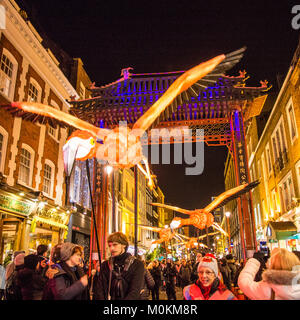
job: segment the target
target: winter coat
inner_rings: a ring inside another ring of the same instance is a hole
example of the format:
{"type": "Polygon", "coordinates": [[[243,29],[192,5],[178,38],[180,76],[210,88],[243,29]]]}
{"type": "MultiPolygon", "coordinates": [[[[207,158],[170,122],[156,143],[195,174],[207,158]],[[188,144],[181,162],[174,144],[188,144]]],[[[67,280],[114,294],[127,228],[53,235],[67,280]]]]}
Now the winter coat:
{"type": "Polygon", "coordinates": [[[17,275],[17,283],[21,290],[22,298],[22,300],[42,300],[43,292],[44,287],[47,281],[47,279],[43,277],[36,271],[31,269],[25,268],[19,271],[17,275]]]}
{"type": "Polygon", "coordinates": [[[150,295],[150,290],[152,290],[154,288],[155,284],[154,280],[151,274],[148,269],[145,269],[144,281],[141,292],[141,300],[148,300],[150,295]]]}
{"type": "Polygon", "coordinates": [[[175,286],[175,280],[177,273],[175,266],[171,264],[167,264],[167,265],[163,270],[163,277],[166,284],[167,285],[175,286]]]}
{"type": "Polygon", "coordinates": [[[130,253],[125,253],[113,258],[112,266],[110,265],[109,260],[104,261],[101,265],[101,272],[95,280],[94,285],[94,300],[108,300],[109,280],[111,267],[113,268],[112,272],[111,285],[110,292],[111,300],[140,300],[140,293],[142,289],[143,285],[144,277],[144,266],[143,262],[135,258],[128,270],[123,272],[126,260],[131,256],[130,253]],[[119,297],[118,294],[120,293],[118,280],[122,281],[122,285],[123,297],[119,297]],[[122,275],[121,279],[118,278],[117,273],[121,273],[122,275]]]}
{"type": "Polygon", "coordinates": [[[257,273],[260,267],[260,262],[254,258],[250,258],[247,262],[244,269],[241,272],[238,280],[238,284],[240,288],[247,297],[252,300],[271,300],[272,288],[275,293],[275,300],[300,300],[300,272],[298,271],[296,272],[284,270],[275,270],[269,269],[263,272],[262,277],[263,281],[256,282],[254,281],[256,273],[257,273]]]}
{"type": "Polygon", "coordinates": [[[88,293],[87,287],[84,286],[80,280],[80,279],[84,274],[83,269],[79,267],[71,268],[65,267],[65,265],[57,264],[58,273],[55,274],[53,278],[48,280],[47,284],[44,290],[43,300],[88,300],[88,293]]]}
{"type": "Polygon", "coordinates": [[[151,267],[153,268],[149,270],[154,280],[155,284],[156,287],[160,287],[161,283],[161,270],[160,266],[156,266],[158,267],[151,267]]]}
{"type": "Polygon", "coordinates": [[[219,270],[222,276],[223,282],[225,286],[229,289],[231,288],[231,271],[228,265],[220,263],[219,266],[219,270]]]}
{"type": "Polygon", "coordinates": [[[237,267],[234,260],[227,260],[227,263],[229,268],[231,272],[231,276],[230,274],[231,279],[234,279],[235,277],[235,275],[237,271],[237,267]]]}
{"type": "Polygon", "coordinates": [[[192,273],[191,269],[189,265],[181,265],[180,271],[179,272],[179,276],[182,283],[186,285],[187,284],[191,281],[191,273],[192,273]]]}
{"type": "MultiPolygon", "coordinates": [[[[227,289],[226,288],[220,281],[218,277],[213,283],[209,293],[209,298],[206,300],[236,300],[238,299],[234,296],[232,292],[227,289]]],[[[199,280],[197,280],[194,284],[184,287],[183,291],[184,299],[187,300],[205,300],[201,289],[201,285],[199,280]]]]}

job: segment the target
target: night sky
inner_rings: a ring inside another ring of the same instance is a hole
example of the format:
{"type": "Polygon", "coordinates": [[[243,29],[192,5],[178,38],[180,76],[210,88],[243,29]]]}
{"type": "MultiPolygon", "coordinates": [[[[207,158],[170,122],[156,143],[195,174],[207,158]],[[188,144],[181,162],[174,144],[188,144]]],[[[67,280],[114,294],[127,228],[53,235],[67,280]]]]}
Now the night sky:
{"type": "MultiPolygon", "coordinates": [[[[103,85],[119,79],[121,68],[132,67],[134,73],[159,72],[185,70],[207,59],[223,53],[227,53],[246,45],[248,48],[242,61],[226,74],[237,75],[239,70],[246,70],[250,78],[246,84],[260,86],[259,81],[267,79],[277,91],[276,74],[286,74],[298,41],[299,31],[293,30],[290,22],[294,16],[291,11],[297,1],[191,1],[169,1],[165,0],[155,1],[114,1],[90,0],[80,1],[58,0],[45,1],[37,0],[28,0],[27,2],[34,4],[40,18],[40,22],[51,39],[59,45],[72,57],[80,57],[83,61],[85,68],[91,79],[97,85],[103,85]]],[[[206,147],[204,173],[198,176],[184,176],[185,166],[175,165],[153,165],[152,167],[158,178],[159,184],[165,194],[167,203],[190,209],[199,208],[208,204],[212,197],[224,191],[224,166],[227,151],[225,147],[206,147]]]]}

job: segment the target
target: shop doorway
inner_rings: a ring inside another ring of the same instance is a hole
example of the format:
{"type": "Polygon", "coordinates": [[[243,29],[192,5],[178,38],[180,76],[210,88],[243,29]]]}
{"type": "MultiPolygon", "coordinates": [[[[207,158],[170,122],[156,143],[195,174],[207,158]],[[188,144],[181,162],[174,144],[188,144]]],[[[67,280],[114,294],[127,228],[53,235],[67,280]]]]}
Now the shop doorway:
{"type": "Polygon", "coordinates": [[[6,264],[7,261],[10,260],[10,256],[12,255],[14,251],[18,250],[20,244],[21,234],[21,220],[16,218],[5,218],[1,220],[0,221],[0,263],[2,263],[6,264]]]}

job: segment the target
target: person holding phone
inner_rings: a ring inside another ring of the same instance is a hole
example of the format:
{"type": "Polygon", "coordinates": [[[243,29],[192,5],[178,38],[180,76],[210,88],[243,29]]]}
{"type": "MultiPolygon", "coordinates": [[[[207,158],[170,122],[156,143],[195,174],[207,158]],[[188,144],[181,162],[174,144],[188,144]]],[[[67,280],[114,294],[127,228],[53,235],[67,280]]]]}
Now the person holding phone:
{"type": "Polygon", "coordinates": [[[87,285],[88,287],[88,278],[83,269],[80,265],[82,264],[83,249],[78,245],[69,242],[57,245],[53,253],[51,268],[57,271],[54,275],[53,278],[48,281],[44,291],[43,300],[89,300],[87,285]]]}

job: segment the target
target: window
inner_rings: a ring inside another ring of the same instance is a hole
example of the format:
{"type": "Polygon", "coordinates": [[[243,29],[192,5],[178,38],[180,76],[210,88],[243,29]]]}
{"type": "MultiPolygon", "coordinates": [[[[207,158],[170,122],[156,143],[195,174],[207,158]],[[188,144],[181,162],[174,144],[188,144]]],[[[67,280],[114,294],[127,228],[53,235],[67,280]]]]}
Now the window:
{"type": "Polygon", "coordinates": [[[0,125],[0,172],[4,172],[5,161],[6,157],[6,151],[7,147],[8,135],[7,131],[2,127],[0,125]]]}
{"type": "Polygon", "coordinates": [[[42,90],[38,83],[32,77],[30,80],[28,91],[28,101],[33,102],[40,102],[41,100],[41,94],[42,90]]]}
{"type": "MultiPolygon", "coordinates": [[[[53,138],[56,140],[58,140],[58,135],[59,127],[58,124],[56,128],[51,126],[52,125],[48,124],[48,134],[53,138]]],[[[55,101],[51,100],[50,105],[55,108],[59,110],[59,107],[55,101]]]]}
{"type": "Polygon", "coordinates": [[[22,144],[20,159],[20,165],[19,169],[18,182],[27,186],[31,186],[32,182],[33,167],[34,161],[34,152],[32,148],[24,144],[22,144]]]}
{"type": "Polygon", "coordinates": [[[54,196],[53,195],[54,177],[55,171],[55,167],[53,163],[48,160],[45,161],[44,169],[43,188],[43,192],[50,197],[54,196]]]}
{"type": "Polygon", "coordinates": [[[292,199],[294,196],[294,188],[293,184],[292,177],[291,173],[288,173],[282,180],[278,185],[279,187],[280,196],[281,206],[283,212],[289,211],[291,208],[292,199]]]}
{"type": "Polygon", "coordinates": [[[29,85],[28,97],[29,95],[29,101],[33,102],[37,102],[38,100],[38,95],[39,93],[37,88],[31,83],[29,85]]]}
{"type": "Polygon", "coordinates": [[[17,74],[18,64],[13,56],[4,47],[3,52],[0,64],[0,91],[6,96],[13,101],[15,84],[17,74]]]}
{"type": "Polygon", "coordinates": [[[257,162],[258,176],[259,180],[261,177],[261,163],[259,159],[257,162]]]}
{"type": "Polygon", "coordinates": [[[297,127],[295,117],[294,109],[292,99],[292,97],[291,97],[287,105],[286,110],[288,122],[290,135],[292,145],[298,136],[297,127]]]}
{"type": "Polygon", "coordinates": [[[283,155],[286,150],[286,142],[284,132],[283,117],[281,117],[278,124],[272,134],[271,138],[273,150],[273,155],[274,163],[281,161],[281,170],[283,167],[283,155]]]}
{"type": "Polygon", "coordinates": [[[269,144],[267,144],[266,148],[266,152],[267,164],[268,170],[269,176],[272,170],[272,167],[271,158],[269,144]]]}

